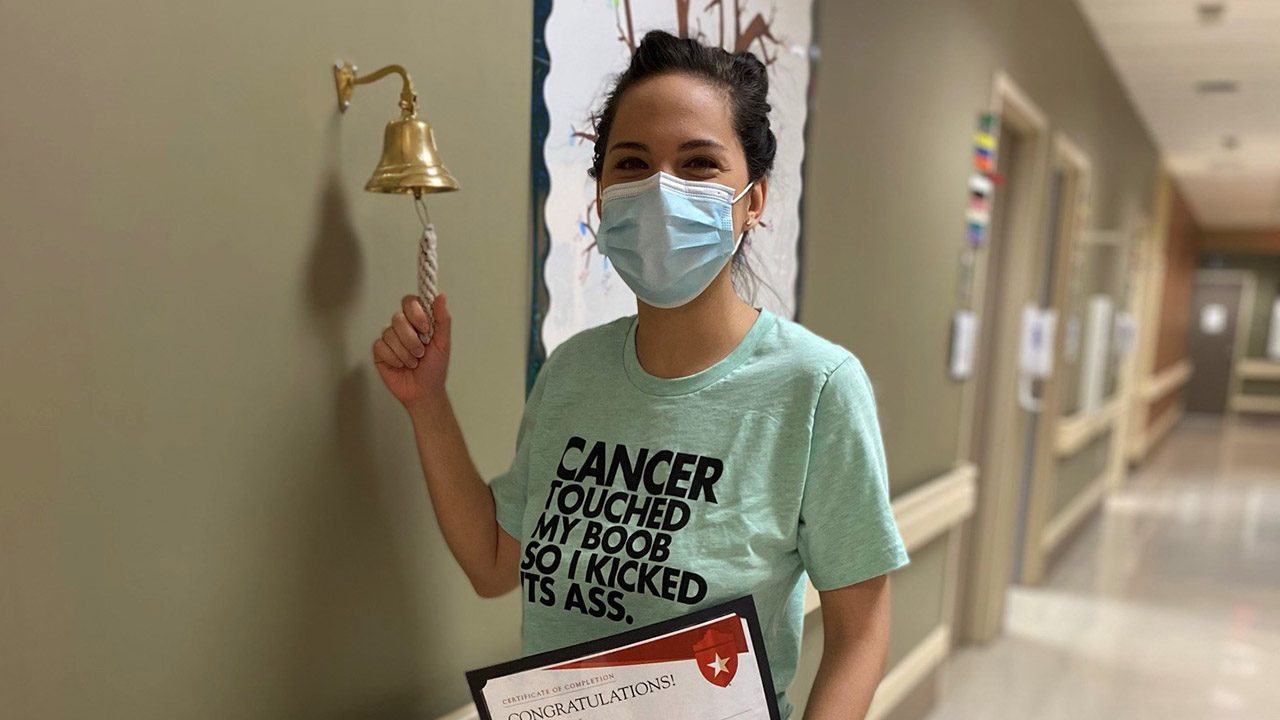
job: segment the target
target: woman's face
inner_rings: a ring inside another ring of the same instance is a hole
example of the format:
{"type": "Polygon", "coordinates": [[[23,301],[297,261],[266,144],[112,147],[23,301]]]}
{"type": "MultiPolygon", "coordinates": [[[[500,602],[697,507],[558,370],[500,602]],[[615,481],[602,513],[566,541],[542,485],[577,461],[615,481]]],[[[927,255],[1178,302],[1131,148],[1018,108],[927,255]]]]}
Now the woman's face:
{"type": "MultiPolygon", "coordinates": [[[[644,80],[627,90],[619,103],[610,133],[597,188],[597,210],[600,210],[600,190],[613,184],[641,180],[659,171],[688,180],[715,182],[733,188],[735,195],[748,185],[749,177],[745,154],[732,123],[730,100],[724,90],[706,81],[682,74],[664,74],[644,80]]],[[[767,185],[762,177],[733,208],[735,236],[755,226],[764,207],[767,185]]]]}

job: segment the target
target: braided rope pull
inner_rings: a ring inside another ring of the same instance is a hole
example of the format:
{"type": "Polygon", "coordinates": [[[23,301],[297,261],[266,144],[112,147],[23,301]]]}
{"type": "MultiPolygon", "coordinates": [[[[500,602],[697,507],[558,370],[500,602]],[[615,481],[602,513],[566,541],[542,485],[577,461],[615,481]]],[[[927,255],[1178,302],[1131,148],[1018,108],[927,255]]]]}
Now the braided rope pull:
{"type": "Polygon", "coordinates": [[[429,344],[435,330],[435,320],[433,306],[438,293],[437,237],[425,201],[420,193],[415,193],[414,200],[415,211],[418,216],[423,228],[419,244],[418,274],[418,294],[429,322],[427,331],[417,333],[424,345],[429,344]]]}
{"type": "Polygon", "coordinates": [[[438,264],[436,247],[437,241],[434,226],[426,222],[419,245],[418,280],[418,294],[429,321],[429,326],[425,333],[419,331],[419,337],[424,344],[429,344],[434,333],[435,321],[433,306],[438,293],[438,264]]]}

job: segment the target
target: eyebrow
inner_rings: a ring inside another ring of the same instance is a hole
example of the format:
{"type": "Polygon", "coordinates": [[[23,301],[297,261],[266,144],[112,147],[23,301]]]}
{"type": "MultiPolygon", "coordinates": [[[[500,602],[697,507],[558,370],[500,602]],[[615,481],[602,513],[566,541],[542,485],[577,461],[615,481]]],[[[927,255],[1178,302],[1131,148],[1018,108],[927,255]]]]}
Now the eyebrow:
{"type": "MultiPolygon", "coordinates": [[[[679,146],[679,151],[708,147],[722,150],[726,149],[723,144],[712,139],[706,138],[686,141],[679,146]]],[[[610,146],[608,152],[620,149],[629,149],[638,150],[644,152],[649,152],[649,148],[643,143],[632,141],[620,141],[610,146]]]]}

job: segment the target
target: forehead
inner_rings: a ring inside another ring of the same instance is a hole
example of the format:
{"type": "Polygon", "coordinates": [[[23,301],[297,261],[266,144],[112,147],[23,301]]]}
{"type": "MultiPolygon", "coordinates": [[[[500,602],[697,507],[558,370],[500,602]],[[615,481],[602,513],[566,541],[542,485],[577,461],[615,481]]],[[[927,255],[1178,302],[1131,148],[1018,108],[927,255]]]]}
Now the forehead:
{"type": "Polygon", "coordinates": [[[642,81],[628,89],[621,99],[610,133],[609,142],[634,141],[646,144],[655,152],[666,146],[676,146],[689,139],[714,139],[730,148],[740,148],[732,122],[731,102],[727,91],[705,80],[682,74],[663,74],[642,81]]]}

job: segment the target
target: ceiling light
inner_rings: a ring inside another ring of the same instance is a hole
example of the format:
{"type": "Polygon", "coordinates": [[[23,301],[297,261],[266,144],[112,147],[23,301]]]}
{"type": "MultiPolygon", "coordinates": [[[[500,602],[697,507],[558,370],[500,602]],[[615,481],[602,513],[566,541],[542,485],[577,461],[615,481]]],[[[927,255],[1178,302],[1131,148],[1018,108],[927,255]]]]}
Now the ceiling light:
{"type": "Polygon", "coordinates": [[[1238,84],[1235,80],[1225,79],[1211,79],[1197,82],[1195,86],[1196,93],[1207,94],[1228,94],[1237,92],[1239,88],[1238,84]]]}

